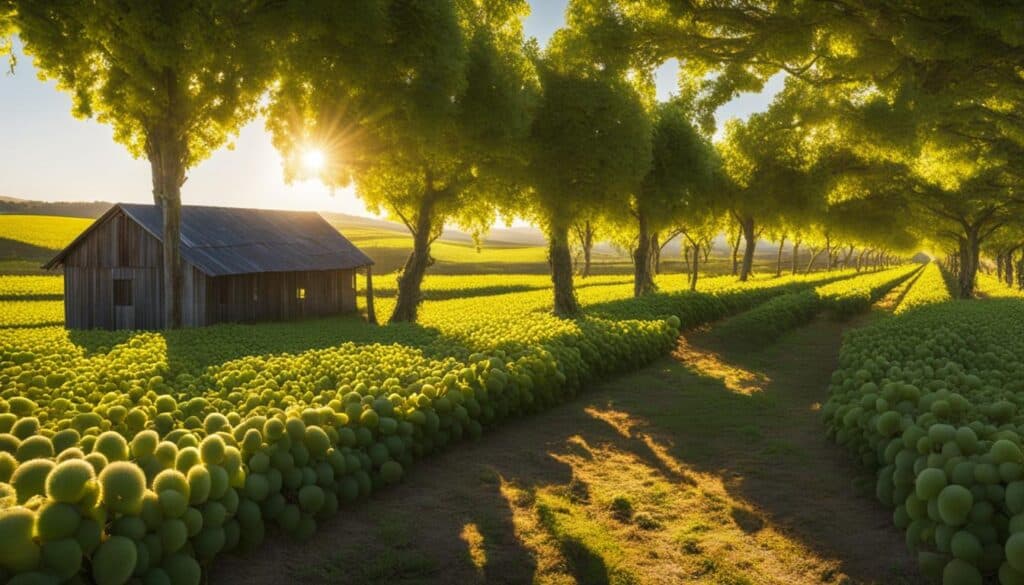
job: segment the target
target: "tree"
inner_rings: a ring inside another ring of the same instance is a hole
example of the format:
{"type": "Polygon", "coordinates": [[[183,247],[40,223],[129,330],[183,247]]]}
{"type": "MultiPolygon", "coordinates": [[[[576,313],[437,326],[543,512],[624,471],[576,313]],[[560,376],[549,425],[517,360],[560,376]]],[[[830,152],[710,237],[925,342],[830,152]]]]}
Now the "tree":
{"type": "Polygon", "coordinates": [[[265,90],[270,71],[266,54],[269,38],[264,33],[277,17],[258,2],[226,2],[218,0],[197,0],[187,3],[93,0],[89,2],[58,2],[50,0],[15,0],[15,22],[26,53],[30,55],[41,76],[57,80],[59,88],[72,94],[74,115],[94,118],[113,127],[115,140],[125,146],[134,157],[145,157],[151,166],[153,200],[163,209],[163,269],[165,325],[171,329],[181,325],[181,295],[180,224],[181,189],[189,170],[230,141],[242,125],[254,117],[259,97],[265,90]]]}
{"type": "Polygon", "coordinates": [[[272,96],[269,125],[277,146],[295,166],[310,143],[326,150],[331,161],[319,177],[333,187],[355,182],[358,194],[371,210],[381,211],[406,225],[413,237],[413,249],[399,275],[397,301],[390,322],[416,321],[424,274],[432,261],[429,249],[449,221],[478,233],[490,226],[499,210],[516,208],[531,108],[537,84],[522,36],[521,18],[528,6],[523,0],[511,0],[482,3],[445,0],[365,0],[353,6],[345,2],[307,7],[312,12],[301,19],[304,27],[281,55],[282,82],[272,96]],[[323,27],[308,27],[308,23],[327,17],[323,27]]]}
{"type": "Polygon", "coordinates": [[[769,77],[781,71],[811,87],[828,107],[822,110],[845,125],[846,139],[860,135],[860,155],[903,165],[899,173],[916,185],[908,192],[916,206],[930,213],[933,225],[957,246],[960,294],[969,298],[973,290],[979,246],[1010,217],[1020,212],[1024,143],[1024,121],[1015,105],[1024,100],[1024,87],[1020,82],[1020,64],[1024,56],[1024,36],[1020,35],[1020,7],[1015,4],[975,0],[946,3],[923,3],[900,0],[870,0],[862,2],[678,2],[674,0],[589,0],[592,18],[583,23],[602,40],[612,38],[631,61],[650,65],[677,56],[687,77],[701,81],[697,85],[705,123],[712,124],[714,109],[741,91],[758,91],[769,77]]]}
{"type": "Polygon", "coordinates": [[[554,312],[561,316],[574,316],[580,311],[574,292],[569,235],[570,227],[587,214],[611,208],[624,209],[629,195],[636,192],[650,164],[650,124],[642,102],[635,89],[623,79],[567,63],[549,51],[547,58],[539,62],[542,95],[530,132],[529,180],[532,187],[528,214],[541,225],[549,240],[549,260],[554,288],[554,312]]]}
{"type": "Polygon", "coordinates": [[[12,0],[0,0],[0,57],[7,56],[9,65],[9,72],[13,72],[15,63],[12,40],[11,39],[15,32],[14,21],[14,6],[12,0]]]}
{"type": "Polygon", "coordinates": [[[636,247],[633,252],[634,266],[634,295],[640,296],[656,290],[654,276],[660,248],[660,232],[682,224],[685,217],[696,223],[712,208],[711,190],[717,167],[713,149],[692,124],[684,101],[670,101],[657,106],[653,114],[652,163],[632,201],[631,211],[637,227],[636,247]]]}
{"type": "Polygon", "coordinates": [[[808,148],[805,138],[806,129],[795,110],[801,103],[790,94],[776,99],[767,112],[752,115],[745,123],[735,119],[727,122],[725,136],[717,145],[721,154],[727,180],[724,192],[729,212],[745,242],[745,246],[738,279],[745,281],[750,277],[757,242],[766,226],[778,221],[788,213],[797,213],[819,203],[814,199],[820,196],[820,190],[815,183],[816,177],[809,172],[815,161],[814,152],[808,148]]]}

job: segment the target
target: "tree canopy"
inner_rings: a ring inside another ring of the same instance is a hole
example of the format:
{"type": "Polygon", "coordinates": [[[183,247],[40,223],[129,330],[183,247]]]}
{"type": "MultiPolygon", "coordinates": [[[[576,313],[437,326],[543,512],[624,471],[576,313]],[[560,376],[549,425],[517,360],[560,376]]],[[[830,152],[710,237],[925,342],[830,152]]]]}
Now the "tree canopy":
{"type": "Polygon", "coordinates": [[[151,164],[153,198],[163,208],[164,304],[167,327],[177,327],[181,321],[180,226],[181,189],[188,170],[230,142],[241,126],[255,115],[258,99],[265,89],[271,70],[265,55],[273,16],[258,3],[240,3],[217,0],[199,0],[180,7],[177,3],[94,0],[90,2],[58,2],[43,0],[15,0],[14,22],[26,51],[43,77],[57,80],[58,88],[72,95],[74,115],[93,118],[112,127],[114,138],[136,157],[145,157],[151,164]]]}

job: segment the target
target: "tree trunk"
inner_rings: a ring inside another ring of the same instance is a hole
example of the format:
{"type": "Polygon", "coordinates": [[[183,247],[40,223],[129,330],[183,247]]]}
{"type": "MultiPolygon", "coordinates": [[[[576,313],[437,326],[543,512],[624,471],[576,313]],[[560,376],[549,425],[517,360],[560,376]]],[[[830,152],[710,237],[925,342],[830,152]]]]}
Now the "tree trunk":
{"type": "Polygon", "coordinates": [[[375,310],[375,309],[372,274],[372,266],[366,266],[366,294],[367,316],[367,322],[375,325],[378,323],[375,310]]]}
{"type": "Polygon", "coordinates": [[[740,275],[739,276],[739,281],[747,281],[751,275],[752,269],[752,265],[757,241],[757,237],[755,233],[755,222],[753,217],[748,217],[740,221],[745,242],[745,247],[740,275]]]}
{"type": "Polygon", "coordinates": [[[689,280],[689,287],[691,291],[696,291],[699,275],[699,268],[700,248],[700,244],[693,244],[693,254],[694,260],[692,269],[689,280]]]}
{"type": "Polygon", "coordinates": [[[685,266],[685,271],[688,275],[691,269],[690,255],[691,251],[684,241],[681,245],[683,251],[683,255],[685,266]]]}
{"type": "Polygon", "coordinates": [[[634,296],[639,297],[656,291],[657,288],[653,279],[652,267],[653,259],[652,241],[647,214],[641,211],[638,215],[638,234],[637,247],[633,252],[634,268],[634,296]]]}
{"type": "Polygon", "coordinates": [[[782,262],[785,240],[786,242],[786,237],[782,236],[779,244],[777,256],[777,263],[776,278],[781,277],[782,271],[782,262]]]}
{"type": "Polygon", "coordinates": [[[850,245],[845,254],[843,261],[843,269],[845,270],[849,268],[850,261],[852,257],[853,253],[855,249],[854,245],[850,245]]]}
{"type": "Polygon", "coordinates": [[[856,270],[858,273],[862,270],[863,264],[863,260],[865,255],[869,250],[863,247],[858,255],[856,263],[856,270]]]}
{"type": "Polygon", "coordinates": [[[581,245],[583,250],[583,266],[581,274],[582,279],[590,276],[591,270],[591,261],[594,231],[591,223],[588,219],[585,223],[581,245]]]}
{"type": "Polygon", "coordinates": [[[574,291],[571,257],[567,226],[554,224],[549,229],[549,251],[548,258],[554,290],[554,313],[561,317],[572,317],[578,315],[580,310],[574,291]]]}
{"type": "Polygon", "coordinates": [[[739,268],[739,251],[742,234],[742,230],[737,230],[736,238],[732,244],[732,270],[731,274],[734,276],[738,274],[739,268]]]}
{"type": "Polygon", "coordinates": [[[651,235],[653,241],[652,248],[652,270],[655,275],[661,274],[661,254],[662,250],[660,240],[660,235],[656,232],[651,235]]]}
{"type": "MultiPolygon", "coordinates": [[[[1016,271],[1017,285],[1018,289],[1024,290],[1024,254],[1022,254],[1021,258],[1017,261],[1016,266],[1016,271]]],[[[1011,288],[1013,285],[1011,282],[1011,288]]]]}
{"type": "Polygon", "coordinates": [[[180,328],[182,324],[182,280],[180,242],[181,212],[181,188],[185,181],[185,162],[187,147],[171,137],[173,131],[166,129],[154,131],[147,143],[147,156],[151,165],[154,203],[160,206],[162,213],[163,304],[164,327],[168,329],[180,328]]]}
{"type": "Polygon", "coordinates": [[[820,255],[825,251],[825,248],[821,248],[815,251],[812,247],[812,255],[807,265],[804,273],[808,275],[811,271],[815,262],[820,255]]]}
{"type": "Polygon", "coordinates": [[[1005,256],[1005,281],[1008,285],[1012,287],[1015,280],[1014,277],[1014,264],[1013,262],[1014,252],[1011,252],[1005,256]]]}
{"type": "MultiPolygon", "coordinates": [[[[418,307],[422,300],[421,293],[422,281],[427,267],[431,264],[430,251],[434,219],[433,215],[436,194],[432,191],[428,191],[421,201],[413,234],[413,250],[409,256],[398,278],[396,305],[390,318],[390,323],[415,322],[417,318],[418,307]]],[[[428,185],[427,190],[433,189],[428,185]]],[[[568,259],[571,267],[571,258],[568,259]]]]}
{"type": "Polygon", "coordinates": [[[794,243],[792,253],[792,261],[791,272],[793,275],[797,275],[798,270],[799,248],[800,250],[801,240],[794,240],[794,243]]]}
{"type": "Polygon", "coordinates": [[[980,252],[979,226],[971,226],[966,231],[965,237],[961,238],[960,247],[961,264],[958,282],[961,299],[973,299],[980,252]]]}

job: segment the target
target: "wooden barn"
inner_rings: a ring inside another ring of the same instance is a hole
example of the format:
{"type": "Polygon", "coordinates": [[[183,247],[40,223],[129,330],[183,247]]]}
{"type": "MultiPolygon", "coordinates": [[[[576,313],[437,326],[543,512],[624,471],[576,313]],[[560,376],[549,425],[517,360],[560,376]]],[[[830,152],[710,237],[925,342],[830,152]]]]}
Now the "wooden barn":
{"type": "MultiPolygon", "coordinates": [[[[202,326],[226,322],[280,321],[356,311],[355,272],[365,268],[368,274],[373,261],[316,213],[198,206],[181,207],[181,245],[183,289],[182,318],[183,326],[202,326]]],[[[43,268],[64,270],[65,326],[76,329],[159,329],[164,327],[162,260],[162,209],[154,204],[116,204],[47,264],[43,268]]]]}

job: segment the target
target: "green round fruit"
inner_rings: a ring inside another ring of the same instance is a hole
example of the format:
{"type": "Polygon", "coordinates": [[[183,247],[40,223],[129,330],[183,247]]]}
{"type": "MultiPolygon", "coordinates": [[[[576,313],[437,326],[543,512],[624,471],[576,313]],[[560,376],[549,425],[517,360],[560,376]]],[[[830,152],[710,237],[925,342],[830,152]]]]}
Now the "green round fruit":
{"type": "Polygon", "coordinates": [[[207,560],[211,559],[222,550],[225,544],[226,538],[224,529],[220,527],[204,527],[196,537],[192,541],[196,553],[200,560],[207,560]]]}
{"type": "Polygon", "coordinates": [[[154,430],[144,430],[135,435],[130,444],[130,450],[133,457],[137,459],[150,456],[154,454],[159,443],[159,436],[154,430]]]}
{"type": "Polygon", "coordinates": [[[137,549],[133,541],[123,536],[113,536],[99,546],[92,558],[92,574],[97,585],[124,585],[132,576],[138,559],[137,554],[137,549]]]}
{"type": "Polygon", "coordinates": [[[915,492],[919,499],[927,501],[937,497],[942,490],[947,484],[947,479],[945,473],[942,469],[932,468],[923,469],[918,475],[915,481],[915,492]]]}
{"type": "Polygon", "coordinates": [[[0,510],[0,544],[0,568],[17,573],[31,570],[38,566],[40,558],[40,548],[33,540],[33,526],[35,522],[35,517],[32,511],[22,507],[13,507],[0,510]]]}
{"type": "Polygon", "coordinates": [[[982,585],[983,581],[980,571],[975,567],[969,563],[960,559],[954,559],[948,563],[943,571],[943,585],[982,585]]]}
{"type": "Polygon", "coordinates": [[[78,541],[72,537],[45,543],[42,547],[41,554],[44,566],[53,571],[56,576],[62,580],[67,580],[79,573],[82,567],[83,551],[78,541]]]}
{"type": "Polygon", "coordinates": [[[95,472],[92,466],[84,460],[76,459],[70,459],[59,463],[48,475],[45,486],[46,495],[51,499],[59,502],[76,503],[80,501],[85,494],[89,483],[95,479],[95,472]]]}
{"type": "Polygon", "coordinates": [[[1004,549],[1007,562],[1015,569],[1024,573],[1024,532],[1019,532],[1010,535],[1005,544],[1004,549]]]}
{"type": "Polygon", "coordinates": [[[1001,439],[994,442],[991,447],[989,452],[996,464],[1007,462],[1012,463],[1019,463],[1024,462],[1024,454],[1016,444],[1006,439],[1001,439]]]}
{"type": "Polygon", "coordinates": [[[165,518],[180,518],[185,512],[189,505],[188,496],[179,491],[172,489],[169,489],[159,492],[158,497],[159,506],[165,518]]]}
{"type": "Polygon", "coordinates": [[[952,538],[950,550],[955,557],[973,563],[977,562],[981,558],[983,550],[980,540],[973,534],[965,530],[962,530],[955,533],[952,538]]]}
{"type": "Polygon", "coordinates": [[[206,437],[201,443],[199,448],[202,461],[208,465],[218,465],[223,461],[225,453],[226,446],[222,437],[215,434],[206,437]]]}
{"type": "Polygon", "coordinates": [[[108,462],[127,461],[130,455],[129,446],[124,437],[119,433],[112,431],[106,431],[97,436],[96,440],[93,447],[93,452],[102,453],[108,462]]]}
{"type": "Polygon", "coordinates": [[[197,561],[190,556],[182,553],[178,553],[169,556],[163,560],[161,567],[166,573],[170,579],[171,585],[199,585],[201,577],[201,570],[197,561]]]}
{"type": "Polygon", "coordinates": [[[179,519],[168,519],[159,528],[159,535],[163,551],[166,554],[174,553],[183,547],[187,541],[188,537],[188,529],[185,523],[179,519]]]}
{"type": "Polygon", "coordinates": [[[325,496],[323,489],[316,485],[306,485],[299,490],[298,496],[301,509],[308,514],[315,514],[324,506],[325,496]]]}
{"type": "Polygon", "coordinates": [[[81,520],[81,516],[77,508],[71,504],[59,502],[49,502],[38,510],[36,520],[36,535],[44,542],[69,538],[76,534],[81,520]]]}
{"type": "Polygon", "coordinates": [[[331,446],[330,439],[325,431],[318,426],[310,426],[305,429],[304,442],[309,451],[311,456],[318,459],[326,457],[327,453],[331,446]]]}
{"type": "Polygon", "coordinates": [[[19,445],[15,454],[17,459],[22,462],[34,459],[46,459],[53,458],[55,454],[55,449],[50,439],[44,436],[38,435],[34,435],[23,440],[19,445]]]}
{"type": "Polygon", "coordinates": [[[160,493],[169,490],[175,491],[183,495],[187,499],[190,494],[190,486],[187,477],[182,473],[175,469],[165,469],[158,474],[154,479],[152,485],[153,492],[160,493]]]}
{"type": "Polygon", "coordinates": [[[189,469],[187,476],[190,489],[190,495],[189,500],[191,504],[199,504],[205,502],[209,497],[210,491],[212,486],[210,473],[205,467],[197,465],[189,469]]]}
{"type": "Polygon", "coordinates": [[[396,483],[401,479],[403,472],[401,464],[395,461],[387,461],[381,466],[380,471],[381,477],[385,483],[390,484],[396,483]]]}
{"type": "Polygon", "coordinates": [[[107,465],[99,475],[99,482],[101,486],[103,502],[111,511],[127,514],[136,514],[141,510],[141,506],[146,487],[146,477],[140,468],[131,463],[123,461],[117,461],[107,465]]]}
{"type": "Polygon", "coordinates": [[[10,482],[16,492],[18,504],[26,503],[32,497],[45,494],[45,486],[48,475],[56,466],[55,462],[45,459],[38,459],[21,463],[13,473],[10,482]]]}
{"type": "Polygon", "coordinates": [[[938,498],[938,506],[939,514],[943,522],[951,526],[957,526],[963,524],[966,520],[970,512],[974,502],[973,496],[970,490],[958,485],[948,485],[940,491],[938,498]]]}

